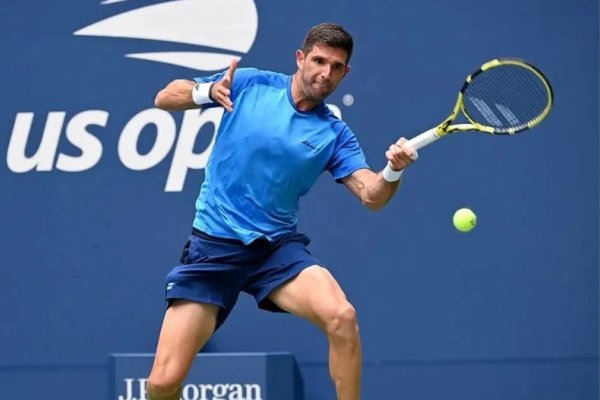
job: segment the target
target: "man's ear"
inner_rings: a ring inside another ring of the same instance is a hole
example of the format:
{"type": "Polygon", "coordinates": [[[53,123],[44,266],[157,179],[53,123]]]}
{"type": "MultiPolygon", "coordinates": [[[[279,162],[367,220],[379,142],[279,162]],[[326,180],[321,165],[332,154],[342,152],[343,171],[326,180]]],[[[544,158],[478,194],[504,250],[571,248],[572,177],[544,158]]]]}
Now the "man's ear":
{"type": "Polygon", "coordinates": [[[297,50],[296,53],[296,61],[298,69],[302,70],[303,68],[305,56],[303,52],[301,50],[297,50]]]}
{"type": "Polygon", "coordinates": [[[349,73],[351,69],[350,65],[346,65],[344,75],[343,75],[344,77],[349,73]]]}

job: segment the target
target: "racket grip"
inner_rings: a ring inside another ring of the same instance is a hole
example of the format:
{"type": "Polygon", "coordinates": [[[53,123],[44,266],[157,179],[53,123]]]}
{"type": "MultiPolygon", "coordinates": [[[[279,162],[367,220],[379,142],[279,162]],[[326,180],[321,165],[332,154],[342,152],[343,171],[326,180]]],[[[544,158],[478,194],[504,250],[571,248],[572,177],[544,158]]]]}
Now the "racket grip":
{"type": "Polygon", "coordinates": [[[430,144],[440,138],[437,132],[437,128],[433,128],[426,131],[407,141],[405,145],[411,147],[416,150],[418,150],[430,144]]]}

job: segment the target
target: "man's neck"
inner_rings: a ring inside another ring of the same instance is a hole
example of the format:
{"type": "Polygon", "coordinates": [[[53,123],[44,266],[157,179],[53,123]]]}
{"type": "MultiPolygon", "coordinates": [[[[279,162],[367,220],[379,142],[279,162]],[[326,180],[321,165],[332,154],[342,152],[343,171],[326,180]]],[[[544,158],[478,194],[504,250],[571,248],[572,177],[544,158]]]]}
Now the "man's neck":
{"type": "Polygon", "coordinates": [[[299,77],[300,71],[295,73],[292,78],[291,93],[293,102],[296,109],[303,112],[307,112],[312,110],[318,106],[322,102],[308,99],[301,90],[299,82],[301,78],[299,77]]]}

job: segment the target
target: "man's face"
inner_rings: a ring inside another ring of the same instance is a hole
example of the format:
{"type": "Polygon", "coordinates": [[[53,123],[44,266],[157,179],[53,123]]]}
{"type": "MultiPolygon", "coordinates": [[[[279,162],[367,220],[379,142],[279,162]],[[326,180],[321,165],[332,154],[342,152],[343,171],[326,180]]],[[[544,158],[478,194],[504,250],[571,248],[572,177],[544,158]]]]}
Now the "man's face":
{"type": "Polygon", "coordinates": [[[301,70],[301,90],[306,97],[312,100],[321,101],[334,92],[338,85],[351,68],[346,64],[347,58],[347,54],[344,49],[315,45],[306,55],[299,49],[296,54],[298,68],[301,70]]]}

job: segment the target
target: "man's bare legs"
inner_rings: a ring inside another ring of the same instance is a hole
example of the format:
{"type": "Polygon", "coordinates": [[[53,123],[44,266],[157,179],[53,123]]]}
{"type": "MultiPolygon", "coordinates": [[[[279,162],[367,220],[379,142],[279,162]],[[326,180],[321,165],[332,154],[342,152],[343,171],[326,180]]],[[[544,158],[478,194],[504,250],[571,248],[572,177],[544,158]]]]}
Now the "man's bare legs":
{"type": "Polygon", "coordinates": [[[311,321],[321,328],[326,333],[329,343],[329,365],[330,373],[336,389],[338,400],[360,400],[360,394],[362,360],[360,338],[355,309],[349,302],[336,280],[325,268],[315,265],[306,269],[297,276],[277,289],[268,298],[283,309],[311,321]]]}
{"type": "Polygon", "coordinates": [[[180,400],[181,385],[185,379],[198,352],[206,343],[215,331],[217,317],[219,310],[218,306],[181,300],[176,300],[166,311],[159,338],[153,366],[147,384],[148,400],[180,400]]]}

